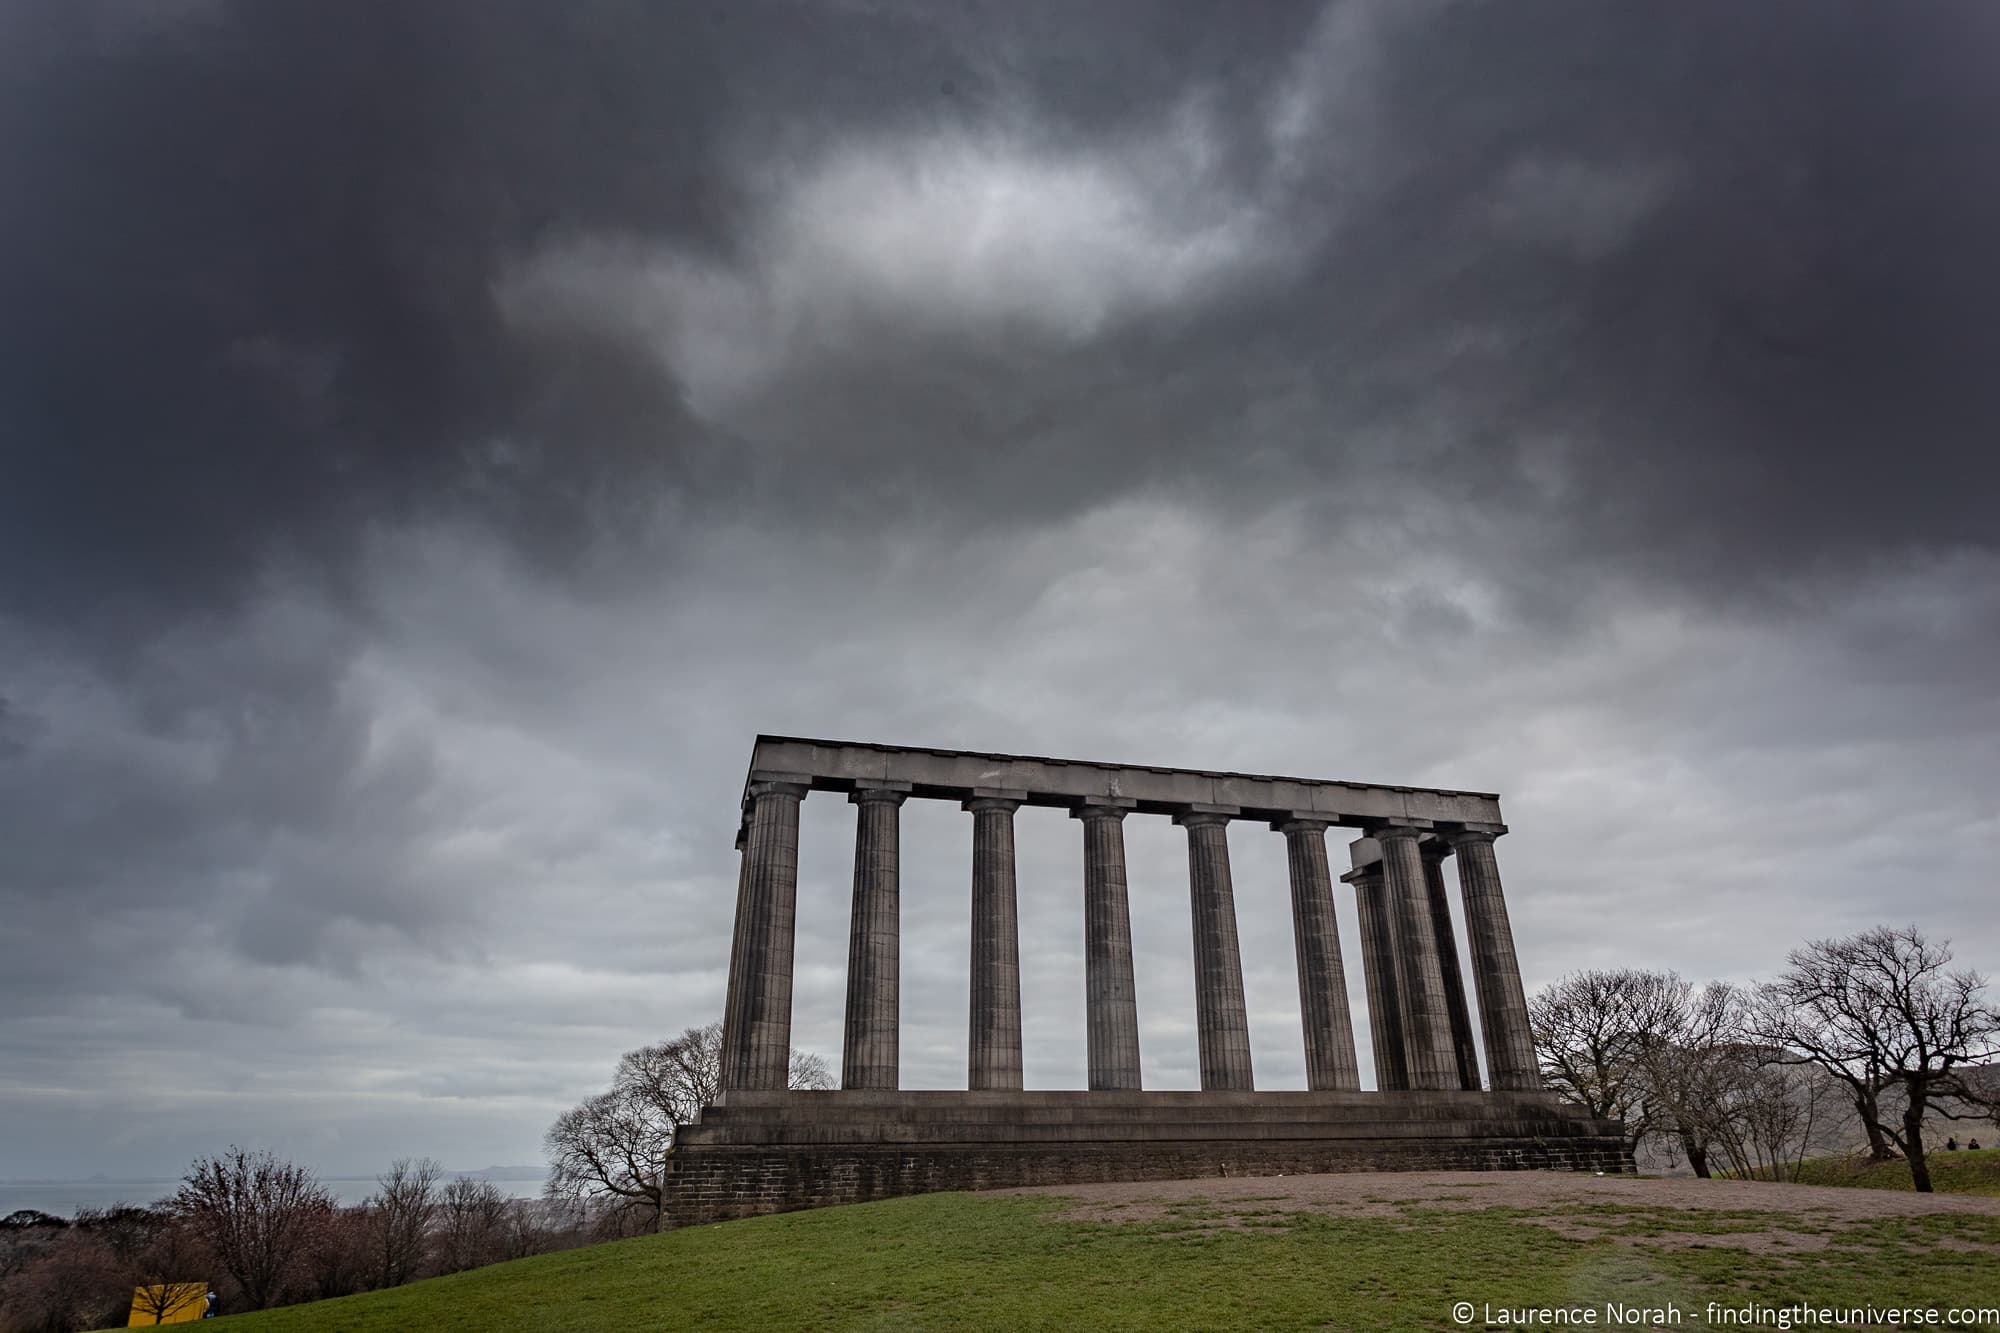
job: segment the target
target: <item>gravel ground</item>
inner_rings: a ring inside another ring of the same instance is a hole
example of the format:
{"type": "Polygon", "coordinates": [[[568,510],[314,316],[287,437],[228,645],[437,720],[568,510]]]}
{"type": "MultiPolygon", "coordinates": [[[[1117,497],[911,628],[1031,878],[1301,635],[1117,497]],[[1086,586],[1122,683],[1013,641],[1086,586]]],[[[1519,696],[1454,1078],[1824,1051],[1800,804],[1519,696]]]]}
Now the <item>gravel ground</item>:
{"type": "MultiPolygon", "coordinates": [[[[1547,1214],[1522,1218],[1579,1239],[1597,1238],[1643,1210],[1672,1209],[1694,1213],[1771,1212],[1772,1225],[1764,1229],[1680,1233],[1685,1244],[1718,1244],[1762,1251],[1821,1249],[1842,1227],[1882,1217],[1933,1214],[2000,1216],[2000,1198],[1689,1178],[1655,1179],[1527,1171],[1497,1172],[1358,1173],[1054,1186],[1005,1191],[1011,1194],[1057,1196],[1075,1201],[1056,1216],[1062,1220],[1146,1222],[1200,1207],[1216,1227],[1236,1228],[1245,1217],[1302,1211],[1352,1217],[1401,1217],[1409,1207],[1474,1210],[1503,1207],[1547,1214]],[[1572,1212],[1577,1207],[1600,1208],[1632,1208],[1633,1214],[1572,1212]]],[[[1651,1234],[1646,1243],[1660,1244],[1664,1237],[1651,1234]]],[[[1996,1247],[1966,1244],[1983,1252],[1996,1247]]]]}

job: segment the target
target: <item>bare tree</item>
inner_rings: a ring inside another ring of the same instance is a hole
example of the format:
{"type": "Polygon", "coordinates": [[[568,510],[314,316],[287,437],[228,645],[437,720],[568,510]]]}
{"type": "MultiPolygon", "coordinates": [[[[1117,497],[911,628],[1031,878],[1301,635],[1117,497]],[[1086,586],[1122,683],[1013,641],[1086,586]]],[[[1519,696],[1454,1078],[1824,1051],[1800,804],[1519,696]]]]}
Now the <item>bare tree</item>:
{"type": "Polygon", "coordinates": [[[441,1165],[432,1158],[404,1159],[394,1161],[389,1172],[378,1177],[378,1191],[363,1202],[372,1227],[372,1238],[379,1288],[398,1286],[415,1276],[424,1261],[432,1219],[437,1210],[441,1165]]]}
{"type": "MultiPolygon", "coordinates": [[[[544,1138],[551,1165],[546,1190],[552,1197],[610,1204],[617,1219],[657,1230],[662,1217],[665,1165],[678,1129],[694,1119],[720,1092],[721,1024],[688,1029],[671,1040],[625,1053],[617,1066],[610,1089],[559,1115],[544,1138]]],[[[789,1086],[796,1089],[830,1088],[832,1079],[823,1059],[794,1049],[790,1058],[789,1086]]]]}
{"type": "Polygon", "coordinates": [[[172,1200],[172,1206],[240,1288],[251,1309],[262,1309],[278,1300],[302,1263],[314,1231],[334,1209],[333,1199],[308,1169],[279,1159],[268,1151],[249,1151],[233,1146],[219,1156],[198,1158],[172,1200]]]}
{"type": "Polygon", "coordinates": [[[359,1207],[331,1208],[314,1228],[308,1244],[303,1280],[311,1299],[328,1299],[366,1291],[376,1270],[376,1231],[367,1209],[359,1207]]]}
{"type": "MultiPolygon", "coordinates": [[[[827,1060],[816,1054],[802,1051],[795,1048],[791,1051],[788,1069],[788,1087],[793,1090],[831,1090],[836,1084],[827,1060]]],[[[718,1031],[718,1065],[719,1061],[719,1025],[715,1025],[718,1031]]]]}
{"type": "MultiPolygon", "coordinates": [[[[131,1308],[164,1324],[169,1314],[205,1310],[209,1270],[193,1228],[184,1220],[158,1208],[115,1207],[96,1215],[95,1228],[129,1267],[134,1290],[131,1308]]],[[[93,1225],[84,1221],[85,1211],[79,1210],[79,1225],[93,1225]]]]}
{"type": "Polygon", "coordinates": [[[1763,1040],[1786,1051],[1785,1062],[1814,1064],[1844,1084],[1878,1158],[1888,1157],[1890,1144],[1908,1160],[1915,1189],[1931,1191],[1923,1137],[1924,1119],[1933,1113],[1952,1120],[1993,1115],[1993,1099],[1966,1081],[1965,1068],[2000,1053],[2000,1014],[1984,1000],[1985,979],[1975,971],[1950,969],[1949,944],[1933,944],[1912,925],[1901,930],[1880,927],[1846,938],[1814,941],[1790,953],[1786,973],[1759,989],[1753,1025],[1763,1040]],[[1902,1095],[1899,1122],[1882,1115],[1881,1094],[1892,1087],[1902,1095]]]}
{"type": "Polygon", "coordinates": [[[1730,1119],[1732,1163],[1741,1176],[1796,1181],[1806,1157],[1813,1151],[1829,1146],[1820,1139],[1828,1124],[1830,1110],[1838,1096],[1830,1078],[1816,1066],[1787,1063],[1767,1049],[1745,1047],[1740,1062],[1740,1090],[1730,1119]]]}
{"type": "Polygon", "coordinates": [[[65,1333],[124,1324],[135,1291],[129,1267],[119,1261],[105,1240],[80,1226],[60,1230],[12,1276],[0,1294],[0,1327],[43,1333],[65,1333]]]}
{"type": "Polygon", "coordinates": [[[1738,1063],[1734,1057],[1741,1005],[1737,989],[1725,982],[1711,982],[1699,989],[1674,974],[1641,973],[1629,989],[1647,997],[1640,1007],[1644,1020],[1633,1033],[1635,1075],[1628,1083],[1631,1098],[1641,1107],[1641,1129],[1676,1145],[1697,1177],[1709,1178],[1711,1153],[1728,1130],[1723,1120],[1738,1063]]]}
{"type": "Polygon", "coordinates": [[[441,1272],[458,1272],[494,1261],[502,1245],[508,1221],[509,1201],[492,1181],[461,1177],[448,1183],[440,1195],[437,1232],[438,1266],[441,1272]]]}
{"type": "Polygon", "coordinates": [[[1583,971],[1566,975],[1539,992],[1530,1003],[1530,1022],[1546,1086],[1597,1117],[1624,1119],[1633,1146],[1653,1130],[1656,1107],[1647,1103],[1646,1056],[1678,1026],[1687,1001],[1688,984],[1675,974],[1629,969],[1583,971]]]}

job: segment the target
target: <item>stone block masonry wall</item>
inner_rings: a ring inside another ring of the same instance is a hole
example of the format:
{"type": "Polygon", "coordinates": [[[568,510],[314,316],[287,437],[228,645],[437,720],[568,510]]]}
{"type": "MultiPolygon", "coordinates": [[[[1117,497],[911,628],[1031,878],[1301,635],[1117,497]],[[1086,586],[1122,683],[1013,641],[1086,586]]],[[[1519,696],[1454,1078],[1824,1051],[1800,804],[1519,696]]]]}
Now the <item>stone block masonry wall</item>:
{"type": "Polygon", "coordinates": [[[985,1190],[1020,1186],[1368,1171],[1553,1169],[1621,1173],[1635,1169],[1622,1137],[1569,1136],[1560,1138],[1201,1142],[1130,1144],[1007,1145],[758,1147],[697,1144],[678,1149],[669,1160],[667,1218],[671,1226],[699,1225],[737,1218],[946,1190],[985,1190]]]}

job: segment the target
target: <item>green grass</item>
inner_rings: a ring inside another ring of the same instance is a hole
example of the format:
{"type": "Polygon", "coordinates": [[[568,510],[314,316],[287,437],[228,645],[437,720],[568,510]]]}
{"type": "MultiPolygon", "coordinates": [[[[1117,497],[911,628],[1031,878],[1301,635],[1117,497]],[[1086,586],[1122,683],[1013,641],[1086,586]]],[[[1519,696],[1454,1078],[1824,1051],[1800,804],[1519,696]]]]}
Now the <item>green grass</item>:
{"type": "MultiPolygon", "coordinates": [[[[1892,1190],[1911,1190],[1913,1186],[1909,1166],[1902,1158],[1879,1163],[1859,1157],[1827,1157],[1801,1162],[1798,1183],[1892,1190]]],[[[2000,1148],[1983,1148],[1977,1151],[1931,1151],[1926,1158],[1935,1192],[2000,1196],[2000,1148]]],[[[1756,1178],[1769,1179],[1769,1172],[1758,1172],[1756,1178]]]]}
{"type": "Polygon", "coordinates": [[[1538,1210],[1401,1207],[1397,1217],[1346,1218],[1293,1210],[1280,1199],[1223,1204],[1198,1199],[1141,1222],[1057,1222],[1060,1199],[944,1194],[742,1221],[547,1255],[371,1294],[235,1318],[231,1327],[259,1333],[304,1330],[824,1329],[1449,1329],[1452,1300],[1515,1306],[1671,1304],[1686,1312],[1681,1327],[1699,1328],[1707,1301],[2000,1306],[2000,1217],[1936,1215],[1846,1225],[1815,1217],[1599,1204],[1538,1210]],[[1825,1250],[1762,1254],[1741,1248],[1735,1233],[1769,1226],[1829,1240],[1825,1250]],[[1564,1236],[1535,1217],[1589,1230],[1564,1236]]]}

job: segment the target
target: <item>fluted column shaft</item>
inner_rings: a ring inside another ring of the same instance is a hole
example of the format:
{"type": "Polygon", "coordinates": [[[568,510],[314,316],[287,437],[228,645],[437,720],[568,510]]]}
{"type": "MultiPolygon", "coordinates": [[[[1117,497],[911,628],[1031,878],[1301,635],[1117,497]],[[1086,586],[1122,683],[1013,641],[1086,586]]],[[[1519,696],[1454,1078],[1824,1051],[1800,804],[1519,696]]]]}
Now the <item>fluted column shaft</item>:
{"type": "Polygon", "coordinates": [[[1238,935],[1226,835],[1227,815],[1192,811],[1175,817],[1187,829],[1192,908],[1199,1056],[1202,1090],[1252,1090],[1254,1085],[1238,935]]]}
{"type": "Polygon", "coordinates": [[[718,1080],[720,1089],[725,1090],[742,1087],[747,1056],[739,1053],[738,1036],[747,1037],[747,997],[750,985],[750,931],[751,911],[748,896],[748,826],[740,828],[735,842],[739,861],[737,893],[724,1012],[724,1031],[718,1055],[718,1080]]]}
{"type": "Polygon", "coordinates": [[[1359,1090],[1359,1075],[1325,840],[1325,821],[1298,819],[1278,826],[1286,836],[1308,1084],[1310,1090],[1359,1090]]]}
{"type": "Polygon", "coordinates": [[[1083,825],[1086,970],[1088,1088],[1093,1091],[1138,1090],[1142,1087],[1134,970],[1122,821],[1126,810],[1115,805],[1087,804],[1071,812],[1083,825]]]}
{"type": "Polygon", "coordinates": [[[842,1073],[843,1089],[896,1089],[899,1085],[899,809],[907,794],[900,790],[860,787],[848,797],[856,808],[856,837],[842,1073]]]}
{"type": "Polygon", "coordinates": [[[1407,1078],[1412,1090],[1451,1090],[1460,1086],[1435,932],[1432,924],[1417,828],[1395,826],[1378,830],[1374,835],[1382,848],[1385,885],[1394,955],[1407,1078]]]}
{"type": "Polygon", "coordinates": [[[1019,799],[975,798],[962,806],[974,815],[968,1088],[974,1090],[1020,1090],[1023,1086],[1014,820],[1019,799]]]}
{"type": "Polygon", "coordinates": [[[1542,1089],[1524,990],[1493,849],[1494,832],[1463,830],[1449,836],[1457,859],[1469,946],[1483,1027],[1487,1066],[1494,1090],[1531,1091],[1542,1089]]]}
{"type": "Polygon", "coordinates": [[[724,1090],[783,1090],[788,1083],[796,905],[799,812],[806,786],[780,782],[757,782],[750,787],[749,825],[740,872],[736,927],[725,1016],[720,1076],[724,1090]]]}
{"type": "Polygon", "coordinates": [[[1481,1089],[1477,1042],[1468,1007],[1441,861],[1450,853],[1447,848],[1433,841],[1422,844],[1427,896],[1446,1000],[1452,1042],[1461,1087],[1475,1092],[1481,1089]]]}
{"type": "Polygon", "coordinates": [[[1354,884],[1377,1089],[1384,1092],[1409,1089],[1397,993],[1395,959],[1383,876],[1379,863],[1355,870],[1341,878],[1354,884]]]}

